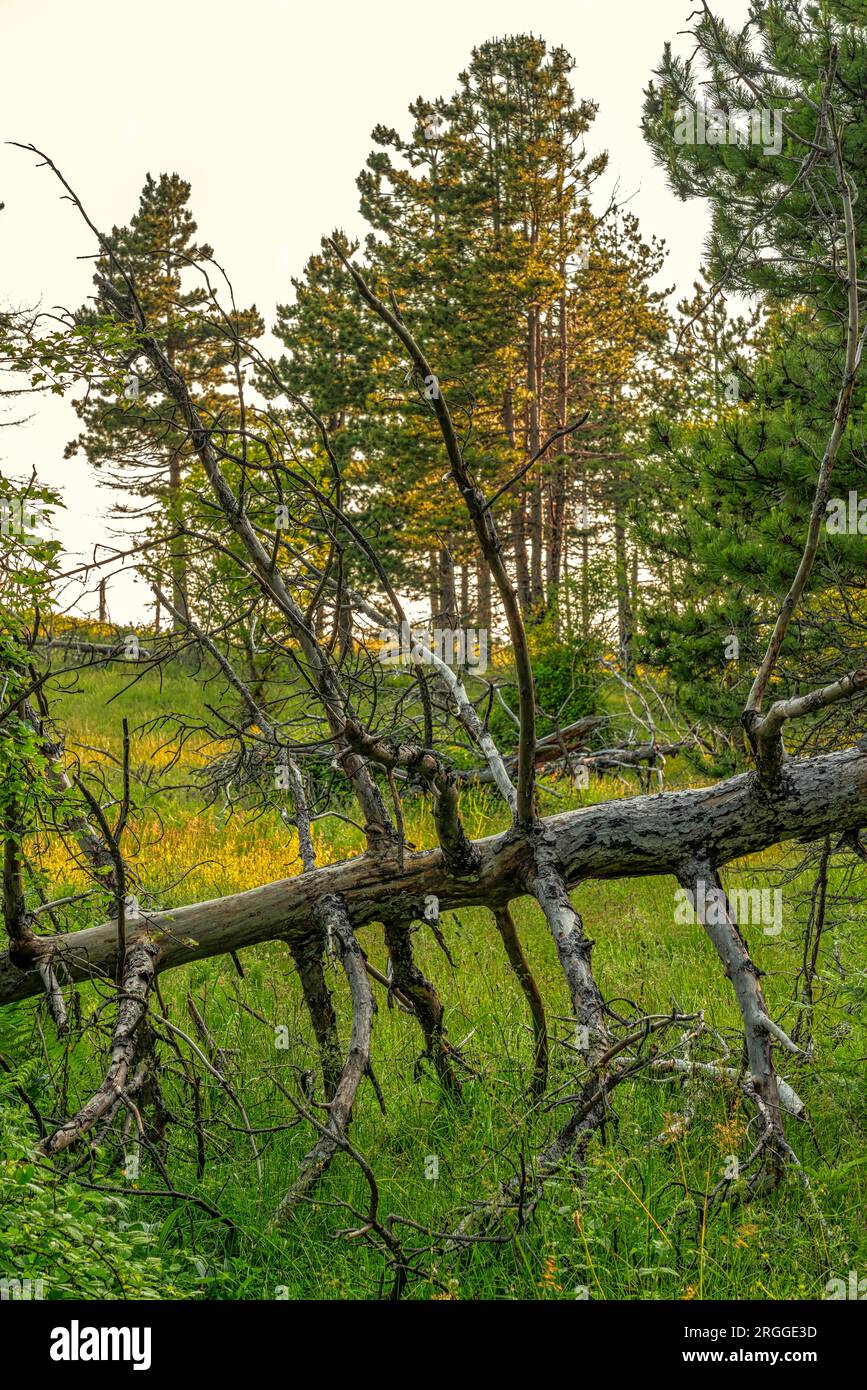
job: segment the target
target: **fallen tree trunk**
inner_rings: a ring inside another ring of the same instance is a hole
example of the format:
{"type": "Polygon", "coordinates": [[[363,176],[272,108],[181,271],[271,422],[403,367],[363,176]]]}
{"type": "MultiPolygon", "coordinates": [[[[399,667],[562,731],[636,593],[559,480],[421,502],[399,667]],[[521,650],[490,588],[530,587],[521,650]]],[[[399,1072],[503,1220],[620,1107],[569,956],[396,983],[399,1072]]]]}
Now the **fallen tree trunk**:
{"type": "MultiPolygon", "coordinates": [[[[514,829],[476,842],[479,869],[473,877],[456,878],[446,870],[441,849],[406,855],[402,864],[397,856],[369,854],[237,894],[140,917],[128,929],[128,946],[147,938],[159,945],[158,972],[281,937],[309,932],[311,905],[329,893],[342,895],[354,929],[379,920],[384,911],[412,916],[431,894],[438,898],[440,911],[483,905],[496,907],[526,893],[537,836],[549,840],[569,887],[583,880],[669,874],[676,877],[690,860],[700,857],[713,868],[792,838],[813,839],[867,825],[867,744],[839,752],[786,763],[782,787],[769,795],[753,774],[742,774],[713,786],[606,802],[557,815],[527,829],[514,829]]],[[[66,935],[34,938],[27,955],[0,955],[0,1006],[36,994],[44,987],[36,966],[47,957],[62,963],[68,979],[81,981],[97,975],[113,978],[116,967],[117,931],[114,921],[66,935]]]]}

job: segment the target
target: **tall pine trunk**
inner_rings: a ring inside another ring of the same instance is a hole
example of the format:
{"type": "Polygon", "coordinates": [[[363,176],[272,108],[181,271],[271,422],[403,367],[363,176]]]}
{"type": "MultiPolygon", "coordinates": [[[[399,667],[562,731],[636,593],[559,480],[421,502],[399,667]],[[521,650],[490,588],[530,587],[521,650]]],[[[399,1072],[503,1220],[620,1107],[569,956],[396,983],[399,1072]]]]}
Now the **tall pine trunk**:
{"type": "MultiPolygon", "coordinates": [[[[188,598],[188,578],[184,536],[175,536],[170,543],[173,606],[182,617],[189,617],[188,598]]],[[[181,493],[182,471],[180,451],[172,451],[169,462],[169,518],[173,530],[179,529],[183,522],[183,510],[181,493]]],[[[172,630],[185,630],[183,622],[175,619],[172,630]]]]}
{"type": "Polygon", "coordinates": [[[456,627],[458,620],[458,607],[453,556],[450,548],[444,547],[438,551],[438,606],[437,619],[441,627],[456,627]]]}
{"type": "Polygon", "coordinates": [[[492,620],[492,593],[490,568],[484,558],[480,557],[477,566],[477,595],[476,620],[478,627],[490,635],[492,620]]]}
{"type": "Polygon", "coordinates": [[[439,606],[439,561],[438,552],[434,550],[429,553],[428,580],[428,590],[430,609],[430,620],[432,628],[436,626],[439,606]]]}
{"type": "Polygon", "coordinates": [[[353,651],[353,614],[350,600],[345,590],[340,595],[336,613],[338,654],[341,661],[353,651]]]}
{"type": "Polygon", "coordinates": [[[581,634],[584,641],[589,640],[591,629],[590,557],[589,492],[588,485],[587,466],[586,462],[582,465],[581,478],[581,634]]]}
{"type": "MultiPolygon", "coordinates": [[[[528,410],[527,415],[527,449],[529,459],[539,451],[541,440],[540,431],[541,341],[540,310],[538,305],[533,305],[528,316],[527,369],[528,410]]],[[[543,548],[543,505],[540,466],[536,465],[530,495],[529,539],[530,543],[530,601],[534,610],[540,610],[545,602],[542,562],[543,548]]]]}
{"type": "MultiPolygon", "coordinates": [[[[553,589],[559,584],[563,560],[566,499],[566,457],[568,442],[565,438],[559,446],[548,491],[549,497],[547,559],[546,569],[548,586],[553,589]]],[[[559,302],[559,321],[557,379],[557,429],[564,429],[567,423],[568,359],[567,301],[564,287],[559,302]]],[[[565,287],[566,271],[565,263],[561,263],[560,271],[565,287]]]]}
{"type": "Polygon", "coordinates": [[[634,624],[630,591],[629,560],[623,514],[622,501],[618,495],[615,505],[615,560],[618,620],[618,641],[620,660],[625,672],[629,674],[632,668],[632,645],[634,624]]]}
{"type": "MultiPolygon", "coordinates": [[[[510,518],[510,531],[514,562],[516,587],[522,612],[527,613],[531,610],[530,576],[526,544],[525,490],[519,484],[519,489],[514,495],[515,499],[510,518]]],[[[510,450],[515,451],[515,421],[512,391],[509,387],[504,393],[503,406],[503,428],[510,450]]]]}

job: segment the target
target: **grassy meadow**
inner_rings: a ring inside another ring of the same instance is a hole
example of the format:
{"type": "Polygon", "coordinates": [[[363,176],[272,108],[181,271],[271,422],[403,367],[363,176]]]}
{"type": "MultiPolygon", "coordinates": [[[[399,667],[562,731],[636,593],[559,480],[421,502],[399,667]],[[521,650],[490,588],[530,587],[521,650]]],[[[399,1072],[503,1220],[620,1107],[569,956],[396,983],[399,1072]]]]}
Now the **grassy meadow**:
{"type": "MultiPolygon", "coordinates": [[[[787,1134],[813,1193],[794,1174],[778,1191],[744,1204],[733,1198],[707,1215],[703,1201],[731,1160],[751,1152],[750,1112],[734,1083],[698,1074],[684,1081],[647,1072],[614,1093],[610,1125],[590,1147],[587,1169],[550,1183],[533,1217],[515,1240],[479,1243],[459,1254],[436,1250],[435,1233],[452,1230],[466,1204],[492,1195],[523,1158],[529,1163],[568,1115],[568,1097],[578,1089],[568,995],[541,913],[526,899],[514,904],[514,917],[546,1003],[553,1051],[548,1092],[540,1104],[527,1099],[533,1047],[527,1008],[488,912],[475,910],[445,915],[442,926],[454,967],[426,927],[415,936],[418,962],[437,984],[446,1006],[448,1032],[471,1066],[459,1105],[444,1097],[430,1068],[416,1066],[423,1042],[414,1020],[389,1002],[377,983],[372,1058],[385,1113],[370,1082],[362,1083],[350,1138],[377,1176],[381,1218],[392,1213],[417,1224],[394,1229],[408,1249],[422,1249],[407,1297],[423,1299],[807,1299],[821,1297],[829,1278],[867,1267],[863,971],[867,866],[832,858],[828,918],[820,956],[809,1060],[777,1054],[778,1067],[808,1106],[809,1124],[787,1120],[787,1134]]],[[[103,1270],[103,1296],[245,1299],[376,1298],[383,1288],[384,1259],[362,1237],[343,1234],[362,1225],[369,1191],[357,1164],[339,1153],[315,1195],[284,1230],[268,1230],[268,1217],[292,1181],[313,1137],[284,1094],[297,1094],[319,1061],[288,948],[278,941],[242,953],[243,979],[227,957],[163,974],[158,1007],[180,1032],[160,1047],[163,1095],[172,1114],[164,1173],[145,1155],[137,1175],[125,1174],[123,1154],[104,1144],[80,1170],[82,1181],[112,1189],[100,1217],[157,1263],[143,1284],[121,1270],[103,1270]],[[192,1051],[181,1034],[205,1046],[191,1018],[190,999],[203,1020],[235,1098],[200,1066],[196,1093],[208,1145],[202,1156],[183,1105],[172,1106],[192,1051]],[[166,1180],[192,1200],[148,1196],[166,1180]]],[[[143,727],[161,710],[192,712],[195,685],[169,670],[129,685],[129,671],[84,672],[56,710],[83,761],[120,753],[121,717],[130,720],[133,768],[161,768],[176,789],[142,793],[129,848],[147,905],[163,908],[238,891],[299,871],[295,836],[274,813],[256,817],[218,802],[206,810],[185,784],[204,751],[190,743],[174,767],[165,729],[143,727]]],[[[739,1064],[740,1028],[733,992],[699,926],[675,924],[673,880],[585,883],[573,895],[595,944],[594,965],[603,993],[621,1015],[701,1011],[739,1064]]],[[[796,871],[804,848],[791,846],[729,869],[726,882],[746,887],[776,885],[785,869],[783,932],[747,931],[774,1018],[791,1032],[798,1016],[795,987],[814,873],[796,871]]],[[[12,1057],[35,1045],[72,1110],[100,1083],[105,1037],[87,1024],[110,996],[90,986],[80,989],[83,1027],[70,1043],[57,1042],[44,1011],[28,1001],[0,1014],[0,1053],[12,1057]]],[[[54,839],[39,860],[52,899],[84,891],[82,875],[54,839]]],[[[581,793],[563,781],[546,781],[541,799],[546,813],[629,792],[616,778],[581,793]]],[[[348,823],[328,817],[314,828],[319,861],[325,864],[359,851],[359,835],[348,823]]],[[[504,828],[503,815],[489,794],[478,790],[465,797],[465,823],[473,836],[504,828]]],[[[418,848],[434,843],[429,816],[419,802],[405,804],[406,838],[418,848]]],[[[343,1042],[349,1034],[348,998],[343,973],[329,967],[343,1042]]],[[[51,1297],[76,1296],[75,1280],[57,1247],[51,1297]]],[[[378,927],[360,936],[372,964],[385,973],[386,954],[378,927]]],[[[87,900],[63,912],[67,930],[96,920],[87,900]]],[[[15,1192],[6,1186],[0,1208],[0,1227],[16,1220],[15,1192]]],[[[697,1042],[694,1058],[717,1059],[719,1045],[697,1042]]],[[[668,785],[696,777],[672,763],[668,785]]],[[[37,1105],[45,1070],[26,1085],[37,1105]]]]}

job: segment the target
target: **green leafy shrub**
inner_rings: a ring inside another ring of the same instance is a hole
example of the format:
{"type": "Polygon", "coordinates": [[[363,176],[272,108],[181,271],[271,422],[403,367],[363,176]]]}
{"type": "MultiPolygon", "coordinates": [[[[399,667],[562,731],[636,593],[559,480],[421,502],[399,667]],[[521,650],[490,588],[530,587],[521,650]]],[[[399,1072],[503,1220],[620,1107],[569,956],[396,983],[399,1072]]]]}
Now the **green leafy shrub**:
{"type": "MultiPolygon", "coordinates": [[[[535,679],[537,711],[537,735],[541,737],[598,712],[600,683],[598,658],[600,653],[598,643],[557,635],[553,613],[527,632],[535,679]]],[[[488,723],[491,732],[500,747],[513,748],[517,738],[517,725],[498,701],[494,703],[488,723]]],[[[518,712],[518,694],[516,682],[503,688],[502,695],[511,710],[518,712]]]]}
{"type": "Polygon", "coordinates": [[[38,1066],[27,1063],[11,1072],[0,1070],[0,1298],[160,1300],[201,1296],[201,1280],[190,1257],[179,1251],[161,1248],[161,1231],[148,1224],[155,1217],[143,1215],[140,1198],[87,1189],[73,1180],[56,1177],[49,1165],[34,1158],[35,1125],[20,1094],[39,1094],[38,1066]]]}

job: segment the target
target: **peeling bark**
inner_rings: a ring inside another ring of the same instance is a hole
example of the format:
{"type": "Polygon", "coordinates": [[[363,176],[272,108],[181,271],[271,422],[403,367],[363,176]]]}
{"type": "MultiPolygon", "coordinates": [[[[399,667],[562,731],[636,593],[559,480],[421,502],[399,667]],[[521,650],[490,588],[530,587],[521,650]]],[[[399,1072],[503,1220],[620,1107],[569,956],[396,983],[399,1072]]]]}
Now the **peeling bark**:
{"type": "Polygon", "coordinates": [[[329,1115],[325,1130],[303,1160],[299,1176],[274,1213],[272,1224],[279,1225],[288,1220],[295,1205],[309,1193],[327,1169],[345,1137],[359,1084],[369,1069],[371,1032],[375,1006],[361,949],[354,937],[344,903],[334,895],[322,908],[327,912],[339,955],[348,980],[352,1001],[352,1028],[347,1056],[329,1107],[329,1115]]]}
{"type": "Polygon", "coordinates": [[[425,1039],[426,1048],[425,1055],[432,1061],[442,1085],[447,1092],[456,1097],[460,1095],[460,1084],[451,1061],[451,1050],[447,1042],[444,1024],[444,1008],[434,985],[424,974],[414,960],[411,938],[412,926],[407,922],[385,921],[384,934],[392,965],[392,977],[395,984],[411,1002],[425,1039]]]}
{"type": "Polygon", "coordinates": [[[134,1063],[139,1030],[146,1016],[148,996],[155,977],[157,947],[148,943],[142,943],[127,951],[117,1021],[113,1034],[111,1056],[105,1079],[99,1089],[78,1112],[39,1144],[37,1152],[52,1157],[77,1142],[99,1121],[111,1113],[120,1102],[134,1063]]]}
{"type": "MultiPolygon", "coordinates": [[[[758,853],[790,838],[813,839],[867,825],[867,747],[860,747],[787,764],[784,795],[764,796],[752,774],[744,774],[707,788],[675,791],[588,806],[542,821],[545,833],[553,837],[565,881],[570,886],[582,880],[678,873],[697,853],[718,867],[736,858],[758,853]]],[[[471,906],[497,907],[527,892],[526,875],[532,864],[532,833],[513,830],[474,843],[480,859],[476,877],[459,879],[446,872],[441,849],[406,856],[404,865],[364,856],[220,899],[142,916],[130,925],[129,945],[147,938],[159,941],[158,972],[279,937],[309,932],[310,904],[330,894],[341,894],[355,929],[381,919],[383,912],[407,914],[430,893],[438,897],[441,912],[471,906]]],[[[116,924],[110,923],[61,936],[35,938],[35,954],[57,956],[72,981],[109,975],[116,966],[116,924]]],[[[0,956],[0,1005],[33,995],[43,987],[32,960],[17,966],[6,952],[0,956]]]]}
{"type": "MultiPolygon", "coordinates": [[[[774,1139],[782,1139],[780,1100],[772,1053],[772,1038],[780,1035],[771,1022],[759,980],[759,972],[752,960],[718,876],[707,862],[694,862],[684,866],[679,876],[681,884],[694,895],[703,883],[705,907],[701,924],[715,948],[733,988],[743,1020],[746,1052],[754,1089],[766,1109],[774,1139]]],[[[781,1151],[778,1145],[770,1144],[768,1153],[772,1163],[779,1167],[781,1151]]]]}
{"type": "Polygon", "coordinates": [[[296,965],[305,1003],[311,1019],[319,1050],[322,1073],[323,1092],[327,1100],[334,1096],[341,1074],[342,1066],[335,1010],[323,967],[323,936],[315,935],[304,940],[290,939],[288,945],[296,965]]]}
{"type": "Polygon", "coordinates": [[[570,900],[564,875],[556,855],[556,847],[553,839],[543,834],[539,838],[532,866],[527,876],[527,884],[543,911],[557,950],[559,961],[568,985],[574,1010],[582,1036],[581,1048],[592,1063],[607,1048],[609,1040],[603,1000],[592,972],[591,961],[593,943],[586,937],[581,917],[570,900]]]}

